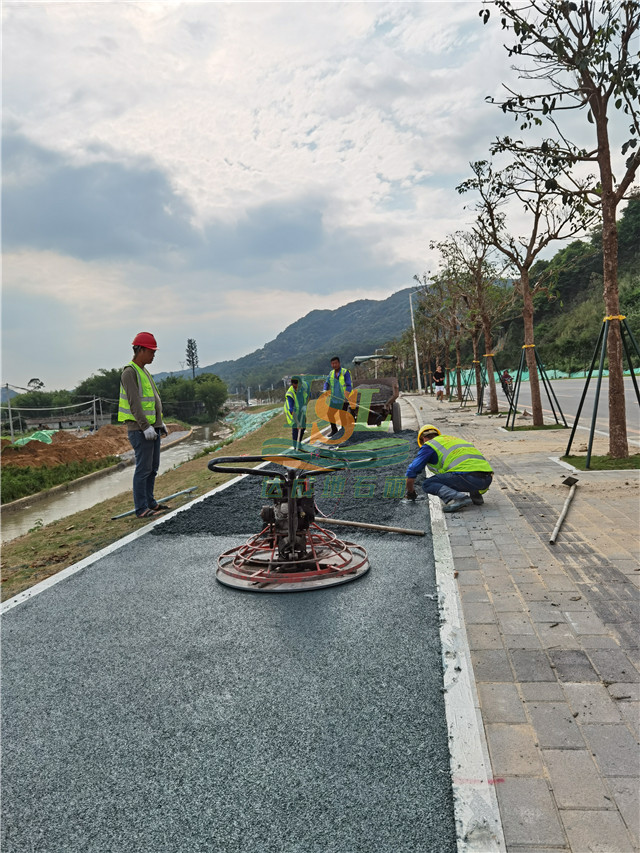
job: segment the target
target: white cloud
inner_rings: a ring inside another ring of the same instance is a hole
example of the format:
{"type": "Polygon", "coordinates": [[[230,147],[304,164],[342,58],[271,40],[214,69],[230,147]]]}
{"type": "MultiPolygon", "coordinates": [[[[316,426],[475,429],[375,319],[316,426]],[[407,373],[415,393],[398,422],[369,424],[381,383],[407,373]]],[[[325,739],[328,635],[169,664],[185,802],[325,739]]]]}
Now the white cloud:
{"type": "MultiPolygon", "coordinates": [[[[427,245],[470,221],[454,186],[469,175],[468,161],[487,156],[489,143],[514,125],[484,101],[510,73],[499,26],[483,27],[473,2],[222,3],[112,2],[5,3],[3,9],[3,110],[15,157],[5,157],[5,202],[16,214],[5,221],[4,287],[9,296],[3,322],[24,323],[24,305],[40,298],[52,304],[66,344],[90,330],[96,354],[85,348],[87,375],[110,358],[121,363],[123,321],[137,330],[139,315],[167,336],[155,367],[170,370],[187,337],[197,337],[202,363],[236,357],[260,346],[313,307],[333,307],[365,294],[383,296],[409,285],[413,274],[435,265],[427,245]]],[[[38,371],[6,347],[3,368],[17,382],[38,371]]],[[[66,369],[60,363],[59,384],[77,382],[77,365],[66,369]]]]}

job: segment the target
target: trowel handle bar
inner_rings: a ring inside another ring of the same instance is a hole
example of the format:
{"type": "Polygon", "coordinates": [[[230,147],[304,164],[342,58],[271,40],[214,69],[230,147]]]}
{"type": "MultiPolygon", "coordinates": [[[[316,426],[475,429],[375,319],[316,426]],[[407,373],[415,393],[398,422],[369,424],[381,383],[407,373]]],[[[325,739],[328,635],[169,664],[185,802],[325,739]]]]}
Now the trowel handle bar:
{"type": "MultiPolygon", "coordinates": [[[[274,454],[266,456],[218,457],[210,461],[207,466],[209,470],[226,473],[238,473],[269,477],[276,477],[285,481],[298,478],[302,476],[319,476],[332,473],[345,467],[342,463],[335,467],[329,467],[311,470],[300,468],[296,473],[290,467],[287,474],[265,469],[242,467],[222,467],[232,463],[240,463],[274,461],[274,454]]],[[[283,455],[282,460],[289,458],[283,455]]],[[[284,461],[280,464],[286,466],[284,461]]]]}
{"type": "Polygon", "coordinates": [[[209,470],[226,473],[239,473],[248,474],[266,477],[277,477],[284,480],[287,479],[286,475],[281,473],[263,469],[243,467],[225,467],[230,463],[267,462],[263,456],[243,456],[241,457],[219,457],[210,461],[207,466],[209,470]]]}

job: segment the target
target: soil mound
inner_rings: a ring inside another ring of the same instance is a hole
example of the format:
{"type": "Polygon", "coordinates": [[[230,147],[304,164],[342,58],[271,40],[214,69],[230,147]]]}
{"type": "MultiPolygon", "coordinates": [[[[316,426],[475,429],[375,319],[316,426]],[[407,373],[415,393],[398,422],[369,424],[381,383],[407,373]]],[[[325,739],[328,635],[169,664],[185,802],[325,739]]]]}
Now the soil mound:
{"type": "MultiPolygon", "coordinates": [[[[76,461],[101,459],[110,456],[117,456],[132,449],[127,436],[127,427],[123,425],[105,425],[92,434],[66,430],[60,430],[53,435],[51,445],[33,440],[21,447],[12,446],[10,440],[2,440],[1,466],[26,467],[51,467],[76,461]]],[[[168,425],[169,432],[183,430],[181,426],[177,424],[168,425]]]]}

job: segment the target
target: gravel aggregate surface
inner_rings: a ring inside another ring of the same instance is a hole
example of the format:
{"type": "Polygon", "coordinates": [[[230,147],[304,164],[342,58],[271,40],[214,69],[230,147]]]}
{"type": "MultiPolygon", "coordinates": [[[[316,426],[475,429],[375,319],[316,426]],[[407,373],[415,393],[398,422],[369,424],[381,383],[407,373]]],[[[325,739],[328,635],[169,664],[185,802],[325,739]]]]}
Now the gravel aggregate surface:
{"type": "MultiPolygon", "coordinates": [[[[216,556],[247,538],[203,532],[200,502],[175,517],[197,515],[196,535],[144,535],[3,616],[3,852],[161,853],[212,851],[239,853],[454,853],[456,845],[442,681],[438,617],[431,537],[358,534],[348,538],[365,543],[371,563],[370,573],[352,583],[314,592],[274,595],[234,591],[215,582],[216,556]]],[[[211,497],[231,499],[227,517],[245,518],[244,497],[260,489],[253,476],[211,497]]],[[[388,520],[396,524],[417,508],[380,500],[391,507],[388,520]]],[[[353,504],[360,509],[374,502],[371,497],[353,504]]]]}
{"type": "MultiPolygon", "coordinates": [[[[406,507],[400,502],[404,495],[405,473],[408,461],[417,450],[415,431],[406,430],[393,434],[389,433],[389,438],[401,438],[407,442],[407,461],[382,468],[351,470],[317,477],[315,481],[316,504],[321,513],[316,518],[321,525],[321,514],[330,517],[363,522],[387,525],[398,523],[402,526],[413,527],[411,507],[406,507]]],[[[256,475],[249,475],[233,487],[214,494],[190,508],[188,513],[180,513],[152,529],[154,536],[240,533],[250,535],[261,530],[260,510],[263,505],[271,503],[269,499],[261,496],[263,478],[256,475]]],[[[355,447],[359,442],[371,440],[371,435],[367,430],[353,435],[344,447],[355,447]]],[[[359,528],[359,536],[381,535],[375,532],[368,533],[359,528]]],[[[270,466],[266,470],[284,471],[282,466],[270,466]]]]}

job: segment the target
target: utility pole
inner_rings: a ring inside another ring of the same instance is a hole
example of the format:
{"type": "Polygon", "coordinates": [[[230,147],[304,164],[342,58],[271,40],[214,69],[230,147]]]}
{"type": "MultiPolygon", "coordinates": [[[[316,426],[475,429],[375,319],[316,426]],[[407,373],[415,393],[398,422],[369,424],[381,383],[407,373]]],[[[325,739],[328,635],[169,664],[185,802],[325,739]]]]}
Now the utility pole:
{"type": "Polygon", "coordinates": [[[412,293],[409,294],[410,302],[410,308],[413,336],[414,352],[415,356],[416,370],[418,389],[418,393],[422,395],[422,383],[421,379],[418,352],[416,332],[412,304],[412,293]]]}
{"type": "Polygon", "coordinates": [[[6,386],[7,394],[7,401],[10,429],[11,443],[14,444],[14,435],[12,415],[11,409],[9,389],[9,385],[7,382],[6,386]]]}

